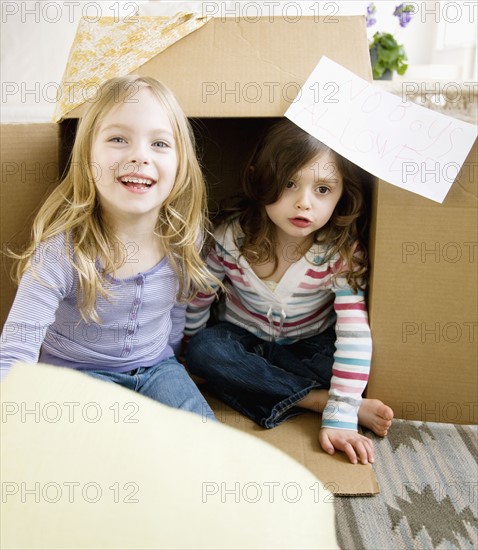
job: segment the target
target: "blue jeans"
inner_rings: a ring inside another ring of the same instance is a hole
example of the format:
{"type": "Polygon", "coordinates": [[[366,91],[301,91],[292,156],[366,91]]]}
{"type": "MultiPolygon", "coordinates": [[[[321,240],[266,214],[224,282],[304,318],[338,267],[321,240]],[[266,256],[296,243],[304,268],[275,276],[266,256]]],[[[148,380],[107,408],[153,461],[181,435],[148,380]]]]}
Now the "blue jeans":
{"type": "Polygon", "coordinates": [[[204,421],[216,418],[210,407],[202,395],[182,364],[177,361],[175,357],[171,357],[152,367],[145,367],[124,373],[119,373],[101,370],[89,370],[82,371],[96,378],[116,383],[126,388],[142,394],[171,407],[195,413],[201,415],[204,421]]]}
{"type": "Polygon", "coordinates": [[[186,359],[190,372],[205,379],[207,389],[218,396],[222,401],[250,418],[258,424],[266,428],[271,428],[288,418],[304,412],[302,408],[294,405],[313,389],[328,389],[330,385],[336,336],[334,328],[330,328],[318,335],[289,345],[285,345],[264,341],[248,331],[231,323],[221,322],[211,327],[203,329],[192,338],[187,346],[186,359]]]}

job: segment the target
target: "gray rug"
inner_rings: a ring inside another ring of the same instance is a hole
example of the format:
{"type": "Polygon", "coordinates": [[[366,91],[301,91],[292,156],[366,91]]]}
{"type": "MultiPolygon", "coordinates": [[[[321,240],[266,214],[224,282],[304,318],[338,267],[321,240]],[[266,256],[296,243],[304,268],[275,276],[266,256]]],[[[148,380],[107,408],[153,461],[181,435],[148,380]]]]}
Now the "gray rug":
{"type": "Polygon", "coordinates": [[[468,426],[395,420],[387,438],[382,439],[367,431],[363,432],[374,441],[376,458],[374,468],[381,490],[379,495],[367,497],[336,497],[334,502],[337,518],[337,536],[341,550],[461,549],[474,550],[478,548],[478,426],[468,426]]]}

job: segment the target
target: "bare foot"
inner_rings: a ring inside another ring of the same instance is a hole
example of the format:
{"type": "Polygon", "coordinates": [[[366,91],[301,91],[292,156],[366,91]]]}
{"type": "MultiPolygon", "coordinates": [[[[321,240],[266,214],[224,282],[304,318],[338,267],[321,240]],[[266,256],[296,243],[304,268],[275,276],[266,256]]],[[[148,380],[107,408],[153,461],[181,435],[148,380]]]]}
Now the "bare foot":
{"type": "Polygon", "coordinates": [[[358,412],[358,421],[360,425],[369,429],[379,436],[386,436],[391,425],[393,417],[393,413],[392,409],[379,400],[375,399],[370,399],[364,398],[358,412]]]}

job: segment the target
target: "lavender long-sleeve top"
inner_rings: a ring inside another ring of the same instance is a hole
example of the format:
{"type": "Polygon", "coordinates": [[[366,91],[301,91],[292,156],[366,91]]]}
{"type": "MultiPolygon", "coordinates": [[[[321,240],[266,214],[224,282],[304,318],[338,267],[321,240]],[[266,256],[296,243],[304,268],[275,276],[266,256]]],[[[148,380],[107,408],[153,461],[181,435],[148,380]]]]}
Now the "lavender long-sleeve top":
{"type": "Polygon", "coordinates": [[[97,369],[120,372],[125,372],[141,367],[149,367],[177,353],[182,338],[185,318],[185,304],[177,304],[178,279],[167,258],[146,272],[121,280],[109,278],[112,296],[109,301],[99,297],[97,301],[97,311],[101,319],[99,323],[85,322],[79,313],[77,301],[78,275],[68,259],[65,235],[61,234],[40,245],[33,258],[35,275],[29,270],[23,275],[12,307],[1,336],[0,371],[2,378],[15,361],[40,362],[86,370],[97,369]]]}

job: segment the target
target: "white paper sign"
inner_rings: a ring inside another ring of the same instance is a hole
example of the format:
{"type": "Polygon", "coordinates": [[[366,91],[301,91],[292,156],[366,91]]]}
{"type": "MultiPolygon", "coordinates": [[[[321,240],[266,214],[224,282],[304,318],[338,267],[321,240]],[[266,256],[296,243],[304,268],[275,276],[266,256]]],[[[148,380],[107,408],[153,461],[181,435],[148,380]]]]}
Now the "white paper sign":
{"type": "Polygon", "coordinates": [[[337,152],[377,177],[395,185],[441,203],[455,180],[476,138],[475,126],[410,102],[403,101],[401,97],[388,93],[360,78],[350,71],[326,57],[322,58],[302,88],[298,97],[284,115],[293,122],[337,152]]]}

